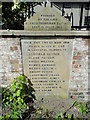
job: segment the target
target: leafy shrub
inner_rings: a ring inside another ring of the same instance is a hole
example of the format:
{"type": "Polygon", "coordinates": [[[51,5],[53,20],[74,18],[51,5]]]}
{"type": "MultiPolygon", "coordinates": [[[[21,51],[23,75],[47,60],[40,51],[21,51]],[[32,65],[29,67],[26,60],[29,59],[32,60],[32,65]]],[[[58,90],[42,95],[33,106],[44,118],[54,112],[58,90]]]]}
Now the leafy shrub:
{"type": "Polygon", "coordinates": [[[76,106],[78,107],[80,112],[82,116],[86,116],[88,112],[88,109],[85,103],[83,102],[81,103],[80,103],[76,106]]]}
{"type": "MultiPolygon", "coordinates": [[[[78,108],[82,117],[82,118],[80,118],[80,119],[82,119],[82,120],[84,119],[87,118],[87,114],[88,114],[88,108],[87,108],[87,104],[85,102],[82,102],[81,103],[77,101],[75,101],[74,103],[72,103],[71,107],[69,108],[63,113],[62,112],[56,116],[56,120],[63,120],[63,119],[66,120],[66,119],[73,120],[76,119],[76,120],[79,119],[79,118],[75,117],[73,114],[70,113],[67,114],[67,112],[69,112],[70,109],[71,109],[75,106],[78,108]],[[66,114],[67,114],[67,115],[66,114]]],[[[79,117],[79,116],[78,117],[79,117]]]]}
{"type": "Polygon", "coordinates": [[[34,110],[33,103],[36,98],[35,97],[34,92],[35,92],[30,81],[26,76],[22,75],[19,76],[13,80],[13,81],[9,88],[7,87],[8,88],[3,88],[2,91],[2,105],[4,113],[3,114],[1,118],[3,120],[20,120],[24,119],[23,120],[27,118],[30,118],[30,115],[33,110],[34,110]]]}

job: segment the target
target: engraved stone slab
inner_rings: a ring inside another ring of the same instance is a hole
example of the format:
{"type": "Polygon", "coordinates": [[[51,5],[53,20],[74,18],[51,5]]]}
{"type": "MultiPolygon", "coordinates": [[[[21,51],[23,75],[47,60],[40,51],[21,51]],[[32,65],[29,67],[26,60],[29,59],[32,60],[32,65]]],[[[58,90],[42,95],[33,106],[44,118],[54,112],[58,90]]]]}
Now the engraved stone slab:
{"type": "Polygon", "coordinates": [[[24,30],[37,31],[62,31],[71,30],[71,25],[70,21],[69,21],[65,18],[62,16],[61,17],[61,13],[60,10],[59,10],[53,6],[52,9],[48,4],[47,7],[42,7],[42,9],[38,12],[35,13],[34,16],[31,17],[31,18],[26,21],[25,20],[24,26],[24,30]]]}
{"type": "Polygon", "coordinates": [[[71,63],[72,51],[72,40],[70,39],[35,39],[36,40],[30,39],[23,39],[21,40],[22,46],[22,52],[23,60],[24,74],[29,78],[30,78],[34,88],[36,92],[37,97],[48,96],[59,96],[63,98],[67,98],[68,93],[68,89],[69,85],[71,63]]]}

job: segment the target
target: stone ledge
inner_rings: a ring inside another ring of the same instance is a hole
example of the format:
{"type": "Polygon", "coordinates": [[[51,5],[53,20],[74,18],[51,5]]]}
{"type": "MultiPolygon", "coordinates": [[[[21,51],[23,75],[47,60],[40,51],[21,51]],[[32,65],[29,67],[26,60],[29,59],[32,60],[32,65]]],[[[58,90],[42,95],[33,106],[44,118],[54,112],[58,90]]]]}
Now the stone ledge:
{"type": "Polygon", "coordinates": [[[29,37],[36,36],[53,36],[51,37],[55,36],[53,37],[57,36],[64,37],[70,36],[68,37],[84,37],[88,36],[86,37],[90,36],[90,31],[32,31],[18,30],[0,30],[0,36],[16,36],[21,37],[19,36],[23,37],[24,35],[24,37],[31,36],[29,37]]]}

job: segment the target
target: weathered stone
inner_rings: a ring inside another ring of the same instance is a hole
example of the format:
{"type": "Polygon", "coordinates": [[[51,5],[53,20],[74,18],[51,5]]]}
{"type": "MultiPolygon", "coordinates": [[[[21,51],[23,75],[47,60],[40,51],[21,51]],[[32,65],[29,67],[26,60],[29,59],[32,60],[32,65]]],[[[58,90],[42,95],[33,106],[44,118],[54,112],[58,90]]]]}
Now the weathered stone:
{"type": "Polygon", "coordinates": [[[53,40],[41,39],[42,40],[36,39],[32,40],[22,39],[22,52],[23,58],[24,74],[29,78],[30,78],[34,88],[36,92],[36,95],[40,98],[42,98],[44,96],[58,96],[62,97],[67,98],[68,94],[68,89],[70,74],[71,59],[72,53],[72,40],[66,39],[51,39],[53,40]]]}
{"type": "Polygon", "coordinates": [[[49,5],[46,7],[42,7],[41,11],[40,11],[33,16],[24,23],[24,30],[37,31],[65,31],[69,30],[70,31],[71,29],[71,25],[70,21],[67,20],[67,19],[60,15],[60,11],[56,8],[53,6],[52,9],[49,5]]]}
{"type": "MultiPolygon", "coordinates": [[[[88,100],[87,94],[84,93],[87,93],[88,87],[88,53],[87,55],[88,51],[88,41],[87,39],[77,38],[76,40],[75,38],[74,45],[74,49],[73,54],[74,52],[73,56],[72,67],[72,74],[71,72],[72,77],[70,81],[70,92],[75,92],[75,89],[76,89],[78,94],[77,97],[78,99],[81,98],[80,94],[81,92],[85,94],[84,95],[83,100],[88,100]],[[75,88],[74,87],[75,85],[75,88]]],[[[74,98],[76,94],[72,93],[74,96],[74,98]]]]}
{"type": "Polygon", "coordinates": [[[20,45],[20,42],[18,38],[2,38],[1,37],[0,42],[1,54],[2,52],[0,59],[1,57],[0,62],[0,79],[1,83],[0,85],[6,85],[10,84],[13,80],[13,78],[18,76],[18,75],[22,73],[21,56],[20,46],[17,45],[18,44],[20,45]],[[20,65],[20,69],[19,67],[20,65]]]}

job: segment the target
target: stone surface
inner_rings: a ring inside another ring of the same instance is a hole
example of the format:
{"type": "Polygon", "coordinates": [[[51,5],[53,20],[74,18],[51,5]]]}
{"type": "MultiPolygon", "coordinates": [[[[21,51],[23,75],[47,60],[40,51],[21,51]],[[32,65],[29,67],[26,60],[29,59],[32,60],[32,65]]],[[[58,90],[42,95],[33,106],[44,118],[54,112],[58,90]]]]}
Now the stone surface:
{"type": "Polygon", "coordinates": [[[16,77],[21,74],[22,74],[22,70],[21,55],[20,42],[19,38],[1,38],[0,41],[0,85],[5,86],[6,84],[6,86],[10,84],[11,84],[11,83],[15,77],[16,77]]]}
{"type": "Polygon", "coordinates": [[[47,7],[42,7],[42,9],[29,19],[24,23],[24,30],[37,31],[64,31],[62,30],[66,31],[69,30],[70,32],[71,28],[71,24],[70,21],[67,20],[67,19],[60,15],[60,11],[56,8],[54,6],[51,8],[48,4],[47,7]]]}
{"type": "Polygon", "coordinates": [[[4,31],[0,30],[0,36],[11,36],[22,37],[26,37],[39,36],[39,37],[42,36],[48,36],[55,37],[53,36],[59,37],[57,36],[66,37],[75,37],[73,38],[77,37],[75,38],[82,37],[80,38],[84,37],[88,37],[90,35],[90,31],[32,31],[18,30],[8,30],[10,31],[6,30],[2,30],[4,31]]]}
{"type": "Polygon", "coordinates": [[[68,90],[70,75],[70,70],[72,51],[72,39],[36,39],[22,39],[22,52],[23,58],[24,74],[29,78],[30,78],[34,88],[36,92],[36,95],[41,98],[43,95],[43,97],[52,96],[59,96],[65,98],[67,98],[68,94],[68,90]]]}
{"type": "Polygon", "coordinates": [[[82,100],[88,100],[88,79],[89,81],[88,76],[88,39],[78,38],[76,38],[73,42],[74,47],[73,48],[73,54],[72,69],[71,75],[70,86],[70,90],[69,88],[72,97],[74,96],[79,99],[82,100]]]}

